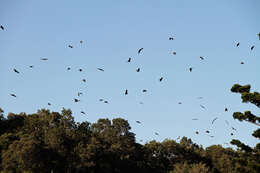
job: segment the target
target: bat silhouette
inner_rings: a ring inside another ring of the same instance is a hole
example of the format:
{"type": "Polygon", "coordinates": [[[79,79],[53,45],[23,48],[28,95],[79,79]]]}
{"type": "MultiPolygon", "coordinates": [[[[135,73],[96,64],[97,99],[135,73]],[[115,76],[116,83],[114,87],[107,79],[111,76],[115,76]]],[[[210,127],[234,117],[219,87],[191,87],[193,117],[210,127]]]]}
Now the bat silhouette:
{"type": "Polygon", "coordinates": [[[14,67],[14,70],[13,68],[14,72],[19,74],[20,72],[16,69],[14,67]]]}
{"type": "Polygon", "coordinates": [[[138,51],[138,54],[140,54],[143,49],[144,48],[140,48],[138,51]]]}

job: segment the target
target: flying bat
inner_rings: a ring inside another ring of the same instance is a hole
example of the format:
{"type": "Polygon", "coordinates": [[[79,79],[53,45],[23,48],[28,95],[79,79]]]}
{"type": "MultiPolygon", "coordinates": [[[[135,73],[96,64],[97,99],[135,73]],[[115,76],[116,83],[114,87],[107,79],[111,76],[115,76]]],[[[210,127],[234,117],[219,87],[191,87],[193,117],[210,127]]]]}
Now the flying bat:
{"type": "Polygon", "coordinates": [[[176,51],[171,52],[174,54],[172,55],[176,55],[177,54],[176,51]]]}
{"type": "Polygon", "coordinates": [[[143,89],[142,92],[147,92],[147,90],[145,89],[143,89]]]}
{"type": "Polygon", "coordinates": [[[140,121],[136,121],[136,123],[141,124],[141,122],[140,121]]]}
{"type": "Polygon", "coordinates": [[[140,48],[138,51],[138,54],[140,54],[143,49],[144,48],[140,48]]]}
{"type": "Polygon", "coordinates": [[[169,40],[174,40],[174,38],[173,37],[169,37],[169,40]]]}
{"type": "Polygon", "coordinates": [[[9,94],[13,97],[18,97],[14,94],[9,94]]]}
{"type": "Polygon", "coordinates": [[[255,46],[253,46],[250,48],[252,52],[252,50],[253,50],[255,46]]]}
{"type": "Polygon", "coordinates": [[[131,62],[131,58],[129,58],[127,62],[131,62]]]}
{"type": "Polygon", "coordinates": [[[68,45],[69,48],[73,48],[73,46],[72,45],[68,45]]]}
{"type": "Polygon", "coordinates": [[[240,45],[239,41],[236,45],[238,47],[240,45]]]}
{"type": "Polygon", "coordinates": [[[16,69],[14,67],[14,70],[13,68],[14,72],[19,74],[20,72],[16,69]]]}
{"type": "Polygon", "coordinates": [[[97,68],[98,70],[104,72],[104,69],[100,68],[97,68]]]}
{"type": "Polygon", "coordinates": [[[47,58],[42,58],[39,60],[47,61],[49,59],[47,58]]]}
{"type": "Polygon", "coordinates": [[[203,105],[200,105],[201,108],[206,109],[203,105]]]}
{"type": "Polygon", "coordinates": [[[159,79],[160,83],[163,79],[163,77],[162,77],[159,79]]]}
{"type": "Polygon", "coordinates": [[[80,100],[79,99],[75,99],[74,97],[74,102],[79,102],[80,100]]]}
{"type": "Polygon", "coordinates": [[[126,96],[128,94],[128,90],[126,88],[125,93],[126,96]]]}
{"type": "Polygon", "coordinates": [[[155,134],[156,135],[158,136],[159,135],[156,131],[155,134]]]}
{"type": "Polygon", "coordinates": [[[4,30],[4,28],[1,24],[0,28],[3,30],[4,30]]]}
{"type": "Polygon", "coordinates": [[[203,60],[204,60],[204,57],[200,56],[200,59],[203,60]]]}
{"type": "Polygon", "coordinates": [[[80,112],[85,115],[87,114],[83,111],[80,112]]]}
{"type": "Polygon", "coordinates": [[[219,118],[217,117],[212,120],[212,124],[219,118]]]}
{"type": "Polygon", "coordinates": [[[51,104],[52,103],[48,103],[49,107],[51,104]]]}
{"type": "Polygon", "coordinates": [[[138,68],[137,67],[136,72],[140,72],[140,68],[138,68]]]}

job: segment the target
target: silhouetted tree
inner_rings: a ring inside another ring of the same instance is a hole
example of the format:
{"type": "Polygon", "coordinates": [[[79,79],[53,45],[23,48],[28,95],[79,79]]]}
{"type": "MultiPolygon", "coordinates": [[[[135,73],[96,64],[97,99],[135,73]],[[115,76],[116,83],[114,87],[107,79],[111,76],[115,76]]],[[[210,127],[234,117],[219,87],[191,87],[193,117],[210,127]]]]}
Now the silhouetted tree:
{"type": "MultiPolygon", "coordinates": [[[[237,162],[242,163],[239,165],[246,165],[246,167],[242,166],[237,167],[237,171],[250,172],[256,172],[254,173],[260,172],[260,143],[259,143],[253,148],[245,144],[239,140],[232,139],[231,144],[236,145],[241,151],[242,152],[239,151],[240,156],[239,158],[235,158],[237,162]]],[[[250,90],[251,86],[250,85],[246,85],[242,86],[238,84],[235,84],[231,89],[232,92],[241,94],[241,98],[243,103],[251,103],[255,105],[259,108],[260,108],[260,93],[256,92],[251,93],[250,90]]],[[[260,117],[255,115],[250,111],[246,111],[243,113],[239,112],[235,112],[233,113],[233,117],[234,119],[238,119],[240,121],[246,121],[254,124],[255,125],[260,126],[260,117]]],[[[259,139],[260,137],[260,129],[258,128],[257,130],[253,132],[253,136],[259,139]]]]}

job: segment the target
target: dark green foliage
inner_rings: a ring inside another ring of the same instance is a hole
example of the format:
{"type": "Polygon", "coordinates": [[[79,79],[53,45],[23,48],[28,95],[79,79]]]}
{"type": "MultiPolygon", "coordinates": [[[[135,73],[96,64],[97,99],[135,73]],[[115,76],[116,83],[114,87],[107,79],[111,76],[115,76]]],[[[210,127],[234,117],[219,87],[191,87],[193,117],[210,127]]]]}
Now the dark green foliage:
{"type": "MultiPolygon", "coordinates": [[[[253,148],[245,144],[238,140],[233,139],[230,144],[236,145],[241,151],[242,152],[238,152],[240,157],[238,158],[234,158],[233,160],[239,164],[236,169],[237,171],[241,171],[250,173],[253,172],[255,173],[260,172],[260,143],[259,143],[253,148]]],[[[250,90],[250,85],[240,86],[242,85],[236,84],[231,88],[231,91],[236,93],[240,93],[241,95],[242,102],[247,103],[251,103],[255,105],[259,108],[260,108],[260,93],[256,92],[251,93],[250,90]]],[[[258,126],[260,126],[260,117],[255,115],[250,111],[246,111],[243,113],[239,112],[235,112],[233,113],[233,117],[234,119],[238,119],[240,121],[246,121],[258,126]]],[[[253,136],[259,139],[260,137],[260,129],[258,128],[257,130],[253,132],[252,136],[253,136]]]]}
{"type": "Polygon", "coordinates": [[[260,129],[257,129],[257,130],[253,132],[252,136],[253,136],[260,139],[260,129]]]}
{"type": "Polygon", "coordinates": [[[246,85],[242,86],[238,84],[234,84],[232,88],[231,87],[231,92],[238,93],[244,93],[242,92],[248,93],[250,90],[251,86],[250,85],[246,85]]]}
{"type": "Polygon", "coordinates": [[[245,111],[244,114],[240,112],[234,112],[233,115],[234,119],[239,119],[237,120],[242,121],[244,120],[255,124],[259,124],[260,122],[260,118],[253,114],[249,111],[245,111]]]}
{"type": "MultiPolygon", "coordinates": [[[[250,166],[255,169],[258,169],[256,162],[257,158],[249,155],[245,156],[231,149],[226,149],[219,146],[214,146],[210,147],[205,150],[200,146],[192,142],[192,140],[185,137],[181,138],[180,143],[168,139],[161,142],[152,141],[143,145],[139,144],[135,142],[135,134],[131,132],[131,128],[128,122],[124,119],[118,118],[112,120],[106,119],[99,119],[96,123],[90,124],[89,122],[75,123],[70,110],[63,109],[61,113],[51,111],[43,109],[34,114],[26,115],[25,113],[17,114],[10,113],[6,119],[2,119],[0,142],[1,160],[0,171],[5,172],[94,172],[108,172],[160,172],[164,173],[169,172],[185,172],[189,171],[194,172],[216,173],[223,172],[242,172],[248,170],[250,166]]],[[[253,150],[259,151],[257,147],[253,150]]]]}
{"type": "Polygon", "coordinates": [[[189,164],[186,162],[182,163],[178,163],[174,165],[174,167],[173,171],[170,171],[170,173],[211,173],[213,172],[209,170],[211,169],[207,167],[208,166],[202,163],[194,164],[189,164]]]}
{"type": "Polygon", "coordinates": [[[252,93],[250,93],[250,90],[251,86],[250,85],[246,85],[242,86],[238,84],[235,84],[231,89],[232,92],[236,93],[240,93],[241,95],[242,101],[246,103],[250,102],[251,103],[257,106],[258,107],[260,107],[260,93],[256,92],[252,93]]]}
{"type": "MultiPolygon", "coordinates": [[[[106,119],[100,119],[95,123],[84,122],[78,123],[75,122],[71,110],[63,108],[61,112],[51,112],[45,109],[39,110],[37,113],[28,115],[24,113],[17,114],[9,113],[6,119],[1,108],[0,111],[0,172],[26,172],[31,173],[36,172],[40,173],[51,172],[69,172],[82,173],[86,172],[95,173],[130,173],[135,172],[178,173],[256,173],[260,172],[260,143],[252,148],[236,139],[230,142],[238,147],[237,152],[230,148],[224,148],[220,145],[214,145],[204,149],[200,146],[192,142],[192,140],[185,137],[182,138],[179,143],[173,140],[167,139],[162,142],[151,141],[143,145],[137,143],[128,121],[121,118],[117,118],[112,120],[106,119]]],[[[259,105],[257,92],[250,93],[250,85],[242,86],[235,84],[231,90],[242,94],[243,102],[248,102],[259,105]]],[[[244,113],[236,112],[232,116],[240,121],[246,121],[258,125],[259,123],[259,117],[253,114],[249,110],[244,113]]],[[[259,139],[260,131],[258,128],[252,135],[259,139]]]]}
{"type": "Polygon", "coordinates": [[[244,144],[238,140],[233,139],[231,142],[232,145],[236,145],[238,147],[242,150],[248,152],[252,152],[253,151],[249,146],[244,144]]]}
{"type": "Polygon", "coordinates": [[[3,115],[4,111],[0,108],[0,121],[4,120],[4,116],[3,115]]]}

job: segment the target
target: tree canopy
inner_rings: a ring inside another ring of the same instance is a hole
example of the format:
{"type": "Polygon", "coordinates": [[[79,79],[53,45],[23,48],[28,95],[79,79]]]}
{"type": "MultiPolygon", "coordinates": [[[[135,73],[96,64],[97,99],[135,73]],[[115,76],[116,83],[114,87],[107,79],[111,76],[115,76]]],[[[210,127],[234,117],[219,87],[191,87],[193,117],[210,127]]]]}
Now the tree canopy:
{"type": "MultiPolygon", "coordinates": [[[[187,137],[183,137],[179,142],[169,139],[160,142],[153,140],[143,145],[137,142],[134,134],[127,120],[120,118],[111,120],[104,118],[92,123],[86,121],[82,122],[75,122],[71,110],[63,108],[60,113],[44,109],[32,114],[20,113],[19,114],[9,113],[5,119],[4,115],[4,111],[0,108],[0,172],[83,172],[101,173],[132,172],[185,173],[245,173],[256,173],[260,172],[260,144],[258,143],[255,147],[251,147],[238,140],[232,140],[231,143],[237,146],[237,150],[230,148],[225,148],[220,145],[213,145],[205,148],[195,143],[187,137]]],[[[250,85],[243,86],[236,84],[231,88],[231,92],[240,93],[243,102],[247,103],[251,103],[259,107],[260,101],[258,92],[250,93],[250,85]]],[[[240,121],[246,121],[258,126],[259,124],[259,117],[248,111],[244,113],[236,112],[232,116],[240,121]]],[[[253,132],[253,136],[259,139],[259,129],[253,132]]]]}

